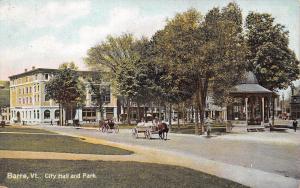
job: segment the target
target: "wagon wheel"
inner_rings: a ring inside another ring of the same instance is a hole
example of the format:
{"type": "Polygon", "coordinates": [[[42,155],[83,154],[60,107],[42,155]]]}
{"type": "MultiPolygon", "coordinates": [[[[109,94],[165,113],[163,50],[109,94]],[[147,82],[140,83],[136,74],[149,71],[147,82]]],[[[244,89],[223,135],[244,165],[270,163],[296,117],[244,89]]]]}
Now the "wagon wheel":
{"type": "Polygon", "coordinates": [[[136,132],[136,129],[134,127],[131,131],[133,137],[136,137],[136,134],[135,136],[136,132]]]}
{"type": "Polygon", "coordinates": [[[138,138],[138,131],[135,127],[133,130],[132,128],[132,136],[136,138],[138,138]]]}
{"type": "Polygon", "coordinates": [[[119,126],[115,124],[114,128],[115,132],[115,133],[119,133],[119,126]]]}
{"type": "Polygon", "coordinates": [[[103,125],[101,129],[103,133],[106,132],[106,125],[103,125]]]}
{"type": "Polygon", "coordinates": [[[151,131],[150,130],[146,130],[145,132],[145,136],[147,139],[151,139],[151,131]]]}

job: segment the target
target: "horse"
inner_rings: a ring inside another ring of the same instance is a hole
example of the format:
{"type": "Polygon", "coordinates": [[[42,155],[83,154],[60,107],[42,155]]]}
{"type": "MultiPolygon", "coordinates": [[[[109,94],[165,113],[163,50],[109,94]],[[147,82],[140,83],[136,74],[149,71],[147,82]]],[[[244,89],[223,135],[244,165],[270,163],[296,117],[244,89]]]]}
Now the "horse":
{"type": "Polygon", "coordinates": [[[166,141],[167,139],[167,134],[169,131],[168,125],[165,123],[159,123],[158,125],[158,129],[159,137],[162,139],[166,138],[165,139],[166,141]],[[166,137],[165,136],[166,133],[166,137]]]}

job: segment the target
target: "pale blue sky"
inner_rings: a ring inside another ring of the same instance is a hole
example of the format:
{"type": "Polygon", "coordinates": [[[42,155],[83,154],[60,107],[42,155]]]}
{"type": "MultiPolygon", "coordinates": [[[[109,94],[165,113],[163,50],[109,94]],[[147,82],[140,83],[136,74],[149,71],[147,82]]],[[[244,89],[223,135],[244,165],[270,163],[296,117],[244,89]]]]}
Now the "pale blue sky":
{"type": "MultiPolygon", "coordinates": [[[[0,0],[0,79],[8,79],[9,75],[21,73],[26,68],[30,69],[32,66],[57,68],[60,63],[67,61],[73,61],[78,64],[80,68],[85,69],[82,59],[85,55],[88,48],[102,41],[108,34],[119,35],[125,32],[131,32],[138,37],[144,35],[149,37],[164,26],[166,17],[172,18],[176,12],[181,12],[193,7],[197,9],[204,15],[210,9],[217,6],[222,7],[233,1],[225,0],[114,0],[85,0],[81,1],[45,0],[40,1],[36,0],[0,0]]],[[[300,55],[300,41],[299,37],[300,29],[300,0],[236,0],[235,2],[239,5],[243,12],[244,18],[250,11],[271,13],[274,17],[276,22],[285,25],[290,34],[290,47],[296,52],[298,59],[300,55]]]]}

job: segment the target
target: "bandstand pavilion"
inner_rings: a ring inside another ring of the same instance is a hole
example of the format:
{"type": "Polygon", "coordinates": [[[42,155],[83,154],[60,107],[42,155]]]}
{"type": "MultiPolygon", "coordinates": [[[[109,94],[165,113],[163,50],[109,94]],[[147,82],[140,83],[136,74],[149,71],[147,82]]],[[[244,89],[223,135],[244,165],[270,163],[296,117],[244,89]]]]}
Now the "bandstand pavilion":
{"type": "Polygon", "coordinates": [[[263,126],[271,123],[270,117],[273,117],[272,125],[274,125],[274,102],[277,94],[259,85],[257,80],[255,76],[252,72],[247,72],[244,79],[230,91],[230,95],[234,99],[232,104],[227,107],[227,120],[237,120],[245,123],[248,127],[252,125],[265,127],[263,126]]]}

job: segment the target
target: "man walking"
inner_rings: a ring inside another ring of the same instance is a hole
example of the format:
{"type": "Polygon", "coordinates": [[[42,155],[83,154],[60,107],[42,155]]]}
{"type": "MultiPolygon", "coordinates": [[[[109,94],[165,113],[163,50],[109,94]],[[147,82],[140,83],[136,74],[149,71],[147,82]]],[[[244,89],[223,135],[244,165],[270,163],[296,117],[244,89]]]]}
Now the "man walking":
{"type": "Polygon", "coordinates": [[[294,131],[296,132],[297,127],[298,123],[296,119],[294,119],[293,124],[294,131]]]}

